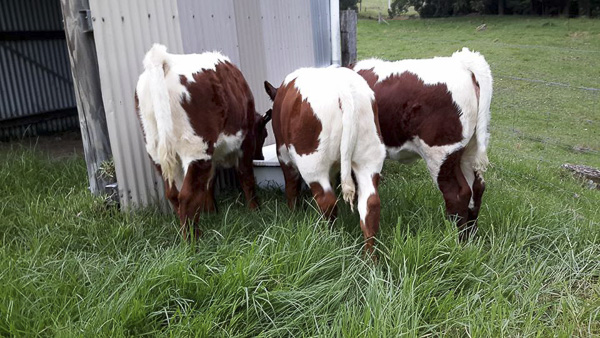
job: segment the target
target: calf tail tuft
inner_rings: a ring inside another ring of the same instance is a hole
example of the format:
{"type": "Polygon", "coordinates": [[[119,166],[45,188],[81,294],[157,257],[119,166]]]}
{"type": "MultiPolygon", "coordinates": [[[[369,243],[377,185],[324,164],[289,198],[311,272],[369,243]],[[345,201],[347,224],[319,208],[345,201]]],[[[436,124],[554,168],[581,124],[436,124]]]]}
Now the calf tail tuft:
{"type": "Polygon", "coordinates": [[[352,159],[357,140],[357,125],[355,108],[353,97],[349,95],[341,95],[340,100],[340,104],[342,112],[342,132],[340,148],[341,158],[340,162],[341,172],[341,187],[343,198],[351,207],[352,212],[354,208],[353,204],[356,191],[355,183],[352,177],[352,159]]]}

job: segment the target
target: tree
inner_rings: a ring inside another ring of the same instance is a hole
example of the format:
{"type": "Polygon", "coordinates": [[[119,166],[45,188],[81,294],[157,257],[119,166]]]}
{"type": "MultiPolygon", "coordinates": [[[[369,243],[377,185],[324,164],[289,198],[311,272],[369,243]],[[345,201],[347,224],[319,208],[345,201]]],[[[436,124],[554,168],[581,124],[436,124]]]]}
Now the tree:
{"type": "Polygon", "coordinates": [[[357,10],[357,5],[359,1],[360,0],[340,0],[340,10],[346,10],[350,9],[357,10]]]}

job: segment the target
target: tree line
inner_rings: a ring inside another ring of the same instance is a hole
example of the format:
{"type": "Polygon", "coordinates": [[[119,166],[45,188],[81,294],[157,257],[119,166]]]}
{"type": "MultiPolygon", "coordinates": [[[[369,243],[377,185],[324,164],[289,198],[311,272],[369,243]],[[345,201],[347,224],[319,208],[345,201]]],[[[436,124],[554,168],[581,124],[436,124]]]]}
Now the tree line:
{"type": "MultiPolygon", "coordinates": [[[[412,5],[421,17],[443,17],[463,15],[474,13],[483,14],[512,15],[510,14],[521,15],[560,16],[573,17],[591,17],[600,15],[600,0],[392,0],[391,7],[388,11],[389,16],[393,17],[404,12],[412,5]]],[[[356,9],[361,0],[340,0],[340,9],[356,9]]]]}

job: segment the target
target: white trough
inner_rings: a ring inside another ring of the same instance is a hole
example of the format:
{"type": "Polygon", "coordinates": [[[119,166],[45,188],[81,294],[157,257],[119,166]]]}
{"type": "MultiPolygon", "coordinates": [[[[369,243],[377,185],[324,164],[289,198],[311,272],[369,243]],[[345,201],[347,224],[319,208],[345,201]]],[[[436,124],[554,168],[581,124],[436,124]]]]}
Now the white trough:
{"type": "Polygon", "coordinates": [[[283,190],[285,186],[285,182],[276,153],[276,144],[266,146],[262,148],[264,160],[253,160],[254,168],[254,172],[256,183],[260,188],[276,188],[283,190]]]}

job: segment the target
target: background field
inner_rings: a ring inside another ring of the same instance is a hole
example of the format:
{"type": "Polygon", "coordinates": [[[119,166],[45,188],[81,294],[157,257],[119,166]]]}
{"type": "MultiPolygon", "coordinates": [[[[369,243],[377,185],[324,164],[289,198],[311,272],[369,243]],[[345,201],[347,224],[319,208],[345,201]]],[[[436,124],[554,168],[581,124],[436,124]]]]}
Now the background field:
{"type": "Polygon", "coordinates": [[[80,156],[52,157],[39,151],[17,146],[0,148],[0,335],[107,335],[148,334],[216,336],[410,336],[442,335],[459,336],[600,336],[600,193],[560,169],[560,165],[568,162],[600,167],[600,21],[551,19],[470,17],[453,19],[391,21],[388,26],[372,21],[359,21],[359,59],[374,56],[392,59],[448,55],[466,45],[485,54],[495,78],[489,155],[492,165],[485,176],[487,185],[477,238],[466,244],[457,243],[455,226],[445,220],[442,201],[422,163],[409,166],[386,162],[381,190],[382,218],[378,246],[379,263],[375,266],[361,257],[361,235],[357,217],[344,205],[333,228],[321,221],[308,199],[301,211],[290,213],[280,192],[261,191],[262,210],[248,213],[238,193],[219,197],[219,214],[201,218],[203,237],[195,244],[182,243],[177,234],[178,222],[173,215],[159,215],[151,210],[126,214],[106,207],[101,199],[91,198],[86,189],[85,163],[80,156]],[[474,28],[485,22],[488,29],[478,32],[474,28]]]}

